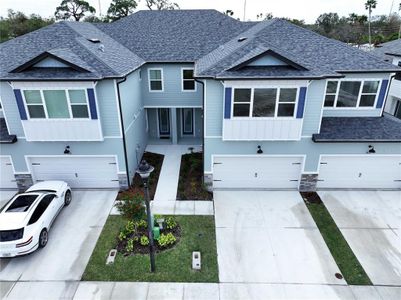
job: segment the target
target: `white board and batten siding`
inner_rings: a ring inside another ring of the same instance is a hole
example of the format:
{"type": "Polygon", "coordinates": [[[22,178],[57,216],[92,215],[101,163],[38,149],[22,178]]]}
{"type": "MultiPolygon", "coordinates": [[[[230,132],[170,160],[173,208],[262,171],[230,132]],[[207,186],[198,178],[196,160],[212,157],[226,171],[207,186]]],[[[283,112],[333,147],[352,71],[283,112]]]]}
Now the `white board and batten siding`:
{"type": "Polygon", "coordinates": [[[319,175],[317,187],[319,189],[401,189],[401,155],[346,155],[342,156],[338,155],[322,155],[320,159],[320,166],[319,175]]]}
{"type": "Polygon", "coordinates": [[[219,156],[217,155],[213,157],[213,188],[218,189],[298,189],[300,179],[304,164],[305,156],[263,156],[265,155],[251,156],[242,155],[236,156],[219,156]]]}
{"type": "Polygon", "coordinates": [[[17,189],[17,185],[14,174],[14,170],[12,161],[10,156],[0,156],[0,189],[17,189]]]}
{"type": "Polygon", "coordinates": [[[254,140],[260,141],[273,140],[300,140],[301,136],[303,119],[287,118],[289,119],[258,119],[223,119],[223,140],[227,141],[254,140]]]}
{"type": "Polygon", "coordinates": [[[73,188],[119,188],[118,171],[117,161],[115,156],[75,156],[27,156],[26,159],[34,182],[37,182],[49,180],[62,180],[68,183],[73,188]]]}

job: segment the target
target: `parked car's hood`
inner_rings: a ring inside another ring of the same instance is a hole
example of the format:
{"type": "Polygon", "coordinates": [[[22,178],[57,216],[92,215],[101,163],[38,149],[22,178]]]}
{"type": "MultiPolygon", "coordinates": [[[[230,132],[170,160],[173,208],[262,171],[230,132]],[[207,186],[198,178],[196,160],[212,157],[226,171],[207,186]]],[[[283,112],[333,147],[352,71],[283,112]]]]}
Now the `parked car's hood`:
{"type": "Polygon", "coordinates": [[[4,212],[0,213],[0,230],[10,230],[19,229],[25,227],[26,223],[26,218],[28,214],[25,212],[4,212]]]}

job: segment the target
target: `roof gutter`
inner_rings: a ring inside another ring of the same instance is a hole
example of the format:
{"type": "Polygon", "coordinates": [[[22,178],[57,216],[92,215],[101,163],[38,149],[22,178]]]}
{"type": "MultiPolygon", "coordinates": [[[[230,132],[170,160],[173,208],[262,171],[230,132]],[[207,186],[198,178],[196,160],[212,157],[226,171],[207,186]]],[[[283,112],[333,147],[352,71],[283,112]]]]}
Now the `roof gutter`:
{"type": "Polygon", "coordinates": [[[128,158],[126,142],[125,130],[123,117],[121,101],[120,89],[119,85],[127,80],[127,77],[125,77],[121,80],[116,82],[117,95],[119,107],[120,121],[122,132],[123,147],[125,164],[127,180],[128,187],[130,187],[131,183],[130,184],[129,169],[128,158]]]}

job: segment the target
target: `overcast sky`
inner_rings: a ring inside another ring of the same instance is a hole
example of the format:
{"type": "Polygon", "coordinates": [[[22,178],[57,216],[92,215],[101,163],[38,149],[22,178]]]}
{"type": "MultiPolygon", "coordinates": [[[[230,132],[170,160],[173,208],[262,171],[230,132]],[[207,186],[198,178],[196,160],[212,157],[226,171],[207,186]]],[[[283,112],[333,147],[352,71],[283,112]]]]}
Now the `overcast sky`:
{"type": "MultiPolygon", "coordinates": [[[[336,12],[341,16],[347,15],[352,12],[360,14],[366,14],[364,7],[365,0],[262,0],[247,0],[246,15],[246,20],[255,20],[257,14],[271,12],[276,17],[285,17],[303,19],[309,23],[314,22],[321,13],[330,12],[336,12]]],[[[0,0],[0,15],[5,16],[10,8],[17,11],[22,11],[27,14],[36,13],[45,16],[52,16],[56,7],[62,0],[0,0]]],[[[233,10],[237,18],[243,18],[244,8],[244,0],[174,0],[183,9],[215,9],[221,11],[229,9],[233,10]]],[[[392,6],[393,0],[378,0],[378,5],[376,10],[374,10],[374,14],[389,14],[392,6]]],[[[96,8],[98,14],[99,12],[99,1],[101,6],[101,10],[104,15],[111,1],[112,0],[88,0],[89,3],[96,8]]],[[[394,0],[393,12],[397,11],[400,0],[394,0]]],[[[138,7],[145,10],[145,0],[141,0],[138,7]]]]}

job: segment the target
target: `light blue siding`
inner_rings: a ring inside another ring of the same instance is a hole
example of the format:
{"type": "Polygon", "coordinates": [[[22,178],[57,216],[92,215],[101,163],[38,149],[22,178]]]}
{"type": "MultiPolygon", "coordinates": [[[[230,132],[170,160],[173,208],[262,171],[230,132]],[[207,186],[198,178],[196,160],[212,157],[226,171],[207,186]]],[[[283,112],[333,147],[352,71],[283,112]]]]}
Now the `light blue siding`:
{"type": "Polygon", "coordinates": [[[121,106],[123,114],[124,129],[125,129],[126,146],[128,158],[128,164],[130,179],[134,176],[138,164],[146,147],[147,141],[145,111],[143,107],[143,102],[141,96],[141,90],[139,78],[139,69],[129,75],[126,81],[120,84],[121,106]]]}
{"type": "Polygon", "coordinates": [[[180,107],[198,107],[202,106],[202,87],[198,82],[197,84],[196,92],[188,91],[182,92],[182,68],[194,68],[193,64],[148,64],[143,67],[141,73],[142,98],[146,107],[173,107],[171,106],[180,107]],[[159,68],[163,69],[163,91],[157,92],[149,92],[148,69],[151,68],[159,68]]]}
{"type": "Polygon", "coordinates": [[[225,155],[256,155],[257,146],[260,145],[265,155],[306,155],[305,172],[317,172],[319,164],[319,156],[322,154],[358,154],[365,155],[369,145],[374,145],[377,154],[401,154],[401,145],[398,143],[315,143],[309,138],[304,138],[300,141],[290,142],[224,142],[220,139],[215,138],[205,138],[205,172],[212,172],[212,155],[222,154],[225,155]]]}
{"type": "Polygon", "coordinates": [[[25,136],[24,133],[17,104],[13,91],[10,85],[6,82],[0,82],[0,97],[2,104],[3,109],[3,113],[7,121],[9,133],[17,135],[20,138],[25,136]]]}
{"type": "Polygon", "coordinates": [[[25,160],[25,155],[62,155],[66,146],[69,144],[72,155],[117,155],[118,161],[119,171],[123,172],[125,171],[125,167],[122,142],[121,139],[106,139],[101,142],[28,142],[24,139],[20,139],[14,144],[1,144],[1,155],[11,155],[14,164],[15,172],[29,172],[25,160]]]}
{"type": "Polygon", "coordinates": [[[35,64],[34,67],[41,68],[67,68],[71,66],[67,65],[60,61],[56,59],[49,57],[47,57],[35,64]]]}
{"type": "Polygon", "coordinates": [[[97,83],[95,90],[97,100],[98,110],[101,122],[103,134],[105,136],[117,136],[121,137],[120,128],[118,108],[117,104],[115,84],[114,80],[104,80],[97,83]]]}
{"type": "Polygon", "coordinates": [[[223,105],[224,89],[222,84],[218,81],[210,80],[206,80],[205,89],[205,107],[206,129],[205,136],[222,136],[223,109],[223,105]]]}
{"type": "Polygon", "coordinates": [[[324,97],[326,83],[323,79],[318,81],[312,81],[308,87],[307,90],[305,105],[302,134],[304,136],[312,136],[312,134],[318,133],[321,117],[321,113],[324,97]]]}
{"type": "Polygon", "coordinates": [[[326,117],[379,117],[381,114],[381,109],[371,108],[373,109],[324,109],[323,112],[323,116],[326,117]]]}
{"type": "Polygon", "coordinates": [[[248,64],[250,66],[286,66],[289,65],[285,62],[271,55],[265,55],[255,60],[248,64]]]}

